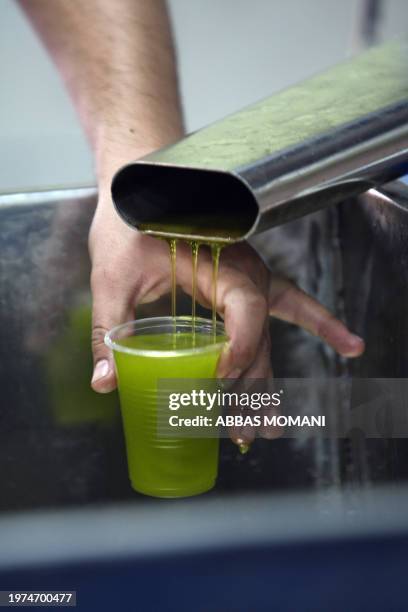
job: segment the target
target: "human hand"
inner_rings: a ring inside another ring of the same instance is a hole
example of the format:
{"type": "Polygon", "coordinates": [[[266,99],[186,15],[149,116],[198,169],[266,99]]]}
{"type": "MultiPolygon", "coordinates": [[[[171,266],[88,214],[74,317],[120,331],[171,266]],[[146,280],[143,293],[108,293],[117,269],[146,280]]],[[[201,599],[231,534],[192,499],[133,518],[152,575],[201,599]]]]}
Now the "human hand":
{"type": "MultiPolygon", "coordinates": [[[[322,306],[287,279],[273,277],[254,249],[244,242],[223,248],[220,261],[217,294],[217,311],[224,320],[229,341],[219,363],[218,373],[220,377],[236,378],[242,375],[249,378],[267,378],[271,376],[268,319],[270,315],[295,324],[320,337],[342,355],[348,357],[358,357],[364,350],[363,340],[349,332],[345,326],[322,306]]],[[[91,285],[93,296],[93,351],[95,367],[92,382],[94,390],[102,393],[111,392],[116,386],[112,354],[104,343],[105,333],[115,325],[133,318],[136,305],[153,301],[169,291],[171,283],[169,249],[164,241],[142,234],[126,226],[117,215],[109,201],[98,205],[90,231],[89,244],[92,263],[91,285]]],[[[197,301],[206,307],[211,307],[212,291],[212,263],[209,249],[203,246],[199,252],[197,283],[197,301]]],[[[186,293],[191,294],[192,267],[191,248],[180,241],[177,246],[177,283],[186,293]]]]}

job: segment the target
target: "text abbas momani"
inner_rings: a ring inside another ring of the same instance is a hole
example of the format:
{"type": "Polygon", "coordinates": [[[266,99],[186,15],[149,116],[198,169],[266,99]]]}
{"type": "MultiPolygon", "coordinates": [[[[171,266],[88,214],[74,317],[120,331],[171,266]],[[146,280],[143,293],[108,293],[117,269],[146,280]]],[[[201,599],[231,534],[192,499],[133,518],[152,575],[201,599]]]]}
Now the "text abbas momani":
{"type": "MultiPolygon", "coordinates": [[[[247,393],[225,392],[220,390],[210,393],[203,390],[193,390],[187,393],[169,393],[169,410],[176,411],[183,407],[199,407],[211,412],[214,408],[229,407],[249,408],[256,411],[262,408],[280,407],[281,403],[281,393],[247,393]]],[[[325,427],[325,415],[316,416],[308,415],[287,416],[277,414],[248,416],[236,415],[219,416],[214,426],[258,426],[262,425],[266,426],[293,427],[325,427]]],[[[213,425],[212,420],[207,417],[197,416],[187,423],[185,419],[172,417],[169,421],[171,426],[188,425],[195,425],[202,426],[213,425]]]]}

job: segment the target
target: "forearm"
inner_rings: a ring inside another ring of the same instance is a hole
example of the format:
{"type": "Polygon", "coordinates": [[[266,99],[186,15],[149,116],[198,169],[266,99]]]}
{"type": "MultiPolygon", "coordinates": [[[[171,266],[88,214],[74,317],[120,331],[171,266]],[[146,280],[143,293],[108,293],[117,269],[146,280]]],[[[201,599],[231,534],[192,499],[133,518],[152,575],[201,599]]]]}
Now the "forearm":
{"type": "Polygon", "coordinates": [[[119,165],[175,140],[182,135],[182,124],[174,54],[169,22],[164,0],[18,0],[38,31],[60,70],[76,107],[95,154],[96,167],[99,177],[112,174],[119,165]]]}

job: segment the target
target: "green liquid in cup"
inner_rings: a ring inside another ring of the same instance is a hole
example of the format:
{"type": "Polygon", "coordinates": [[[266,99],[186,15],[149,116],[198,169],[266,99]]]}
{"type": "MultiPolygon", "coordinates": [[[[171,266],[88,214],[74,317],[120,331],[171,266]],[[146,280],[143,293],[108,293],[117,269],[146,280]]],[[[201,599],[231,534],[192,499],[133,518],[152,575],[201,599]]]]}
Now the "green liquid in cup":
{"type": "Polygon", "coordinates": [[[214,486],[218,469],[218,438],[183,438],[157,437],[157,384],[159,379],[179,378],[215,378],[217,363],[226,337],[202,331],[196,326],[196,333],[187,332],[143,333],[114,341],[117,347],[114,351],[128,459],[129,475],[134,489],[145,494],[160,497],[178,497],[189,496],[205,492],[214,486]],[[121,347],[135,350],[135,353],[122,352],[121,347]]]}

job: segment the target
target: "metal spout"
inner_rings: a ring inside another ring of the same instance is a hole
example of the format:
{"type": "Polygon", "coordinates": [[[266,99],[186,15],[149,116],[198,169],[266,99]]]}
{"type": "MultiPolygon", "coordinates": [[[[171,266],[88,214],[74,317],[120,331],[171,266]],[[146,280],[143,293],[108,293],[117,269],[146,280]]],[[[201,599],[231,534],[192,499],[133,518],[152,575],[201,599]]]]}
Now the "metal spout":
{"type": "Polygon", "coordinates": [[[174,144],[127,165],[118,171],[112,183],[113,201],[120,216],[130,225],[148,233],[165,236],[172,235],[190,239],[221,242],[245,239],[254,234],[284,223],[378,186],[408,173],[408,45],[404,40],[374,48],[352,60],[334,67],[328,71],[272,96],[193,134],[174,144]]]}

